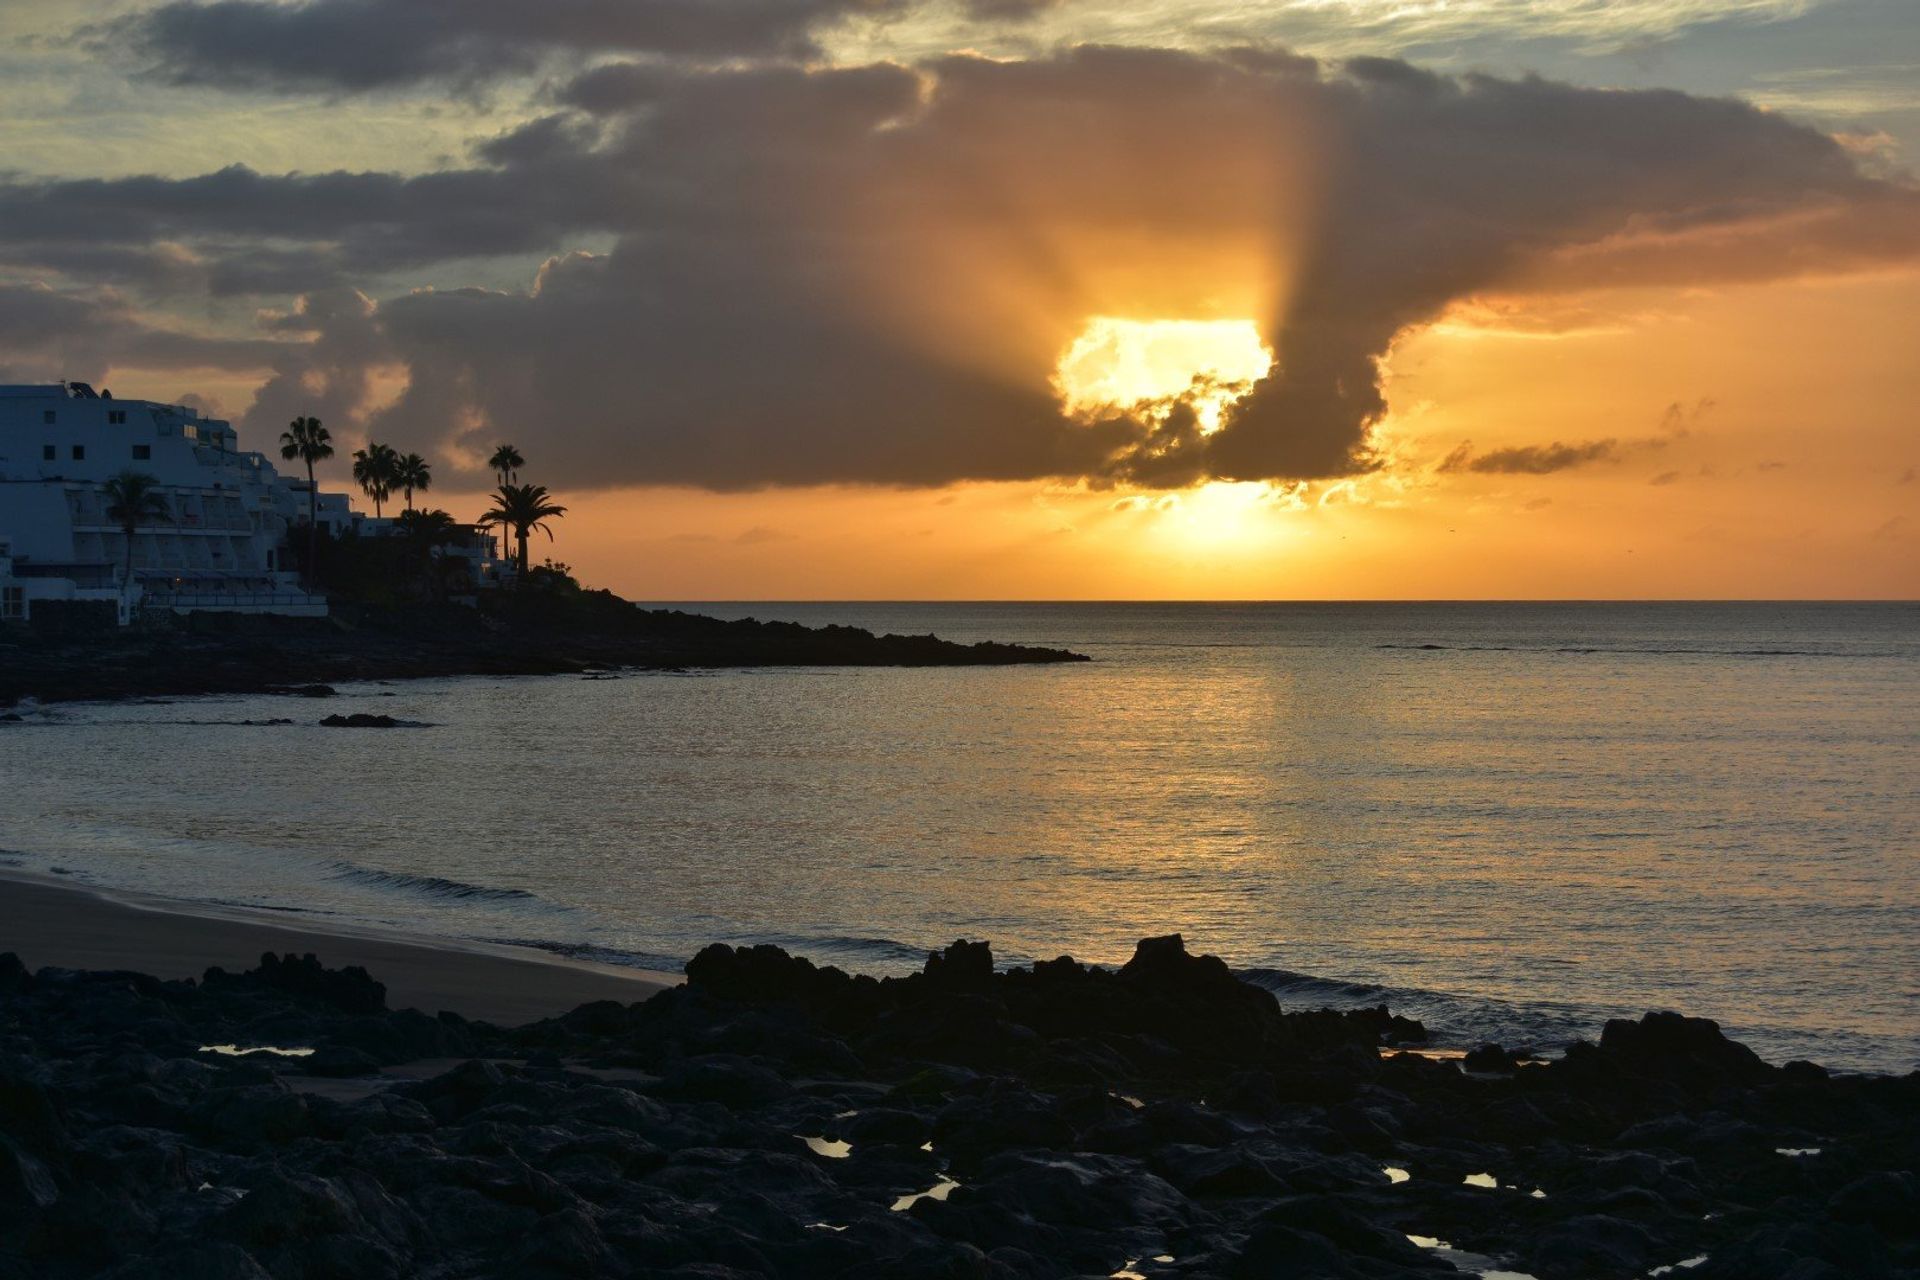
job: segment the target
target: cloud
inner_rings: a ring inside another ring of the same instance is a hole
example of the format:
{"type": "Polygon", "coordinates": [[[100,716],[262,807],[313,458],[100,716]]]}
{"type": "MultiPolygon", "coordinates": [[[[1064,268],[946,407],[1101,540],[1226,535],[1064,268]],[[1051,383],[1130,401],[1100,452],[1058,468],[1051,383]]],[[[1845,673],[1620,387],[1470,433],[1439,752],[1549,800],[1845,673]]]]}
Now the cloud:
{"type": "Polygon", "coordinates": [[[48,382],[72,379],[100,383],[118,369],[252,371],[265,369],[290,353],[287,345],[265,340],[210,336],[155,323],[140,314],[128,300],[110,290],[57,290],[44,285],[0,284],[0,381],[48,382]]]}
{"type": "Polygon", "coordinates": [[[1437,469],[1443,472],[1464,471],[1483,474],[1513,474],[1544,475],[1604,461],[1617,461],[1621,450],[1618,441],[1610,438],[1569,444],[1555,442],[1547,445],[1507,447],[1474,456],[1469,444],[1464,443],[1448,454],[1437,469]]]}
{"type": "Polygon", "coordinates": [[[810,34],[816,26],[853,14],[885,12],[891,0],[529,0],[174,0],[83,31],[97,51],[142,57],[171,82],[229,89],[324,91],[384,89],[431,81],[472,84],[500,76],[533,73],[552,55],[658,54],[711,59],[734,57],[802,57],[818,52],[810,34]]]}
{"type": "Polygon", "coordinates": [[[1670,470],[1658,474],[1651,478],[1648,483],[1653,486],[1667,486],[1679,482],[1682,478],[1682,472],[1675,470],[1670,470]]]}
{"type": "MultiPolygon", "coordinates": [[[[1383,58],[1329,65],[1283,52],[1080,48],[1018,61],[952,56],[913,66],[692,65],[655,60],[595,68],[555,92],[556,113],[481,144],[468,167],[413,176],[358,173],[271,176],[236,167],[197,177],[0,184],[0,259],[86,272],[82,252],[154,289],[308,286],[293,358],[282,360],[248,421],[277,429],[304,390],[320,387],[338,424],[456,460],[510,425],[554,485],[687,484],[719,489],[835,482],[906,484],[1047,477],[1170,488],[1203,481],[1337,478],[1377,467],[1370,434],[1385,408],[1378,363],[1398,336],[1481,294],[1519,300],[1634,281],[1675,285],[1878,266],[1920,257],[1920,196],[1867,176],[1831,137],[1736,102],[1430,72],[1383,58]],[[1052,383],[1055,362],[1093,316],[1254,319],[1278,361],[1210,434],[1183,403],[1078,418],[1062,414],[1052,383]],[[552,254],[528,288],[375,288],[373,282],[453,273],[469,260],[531,261],[552,254]],[[367,387],[378,370],[397,370],[404,392],[376,405],[367,387]],[[152,259],[163,244],[192,264],[170,277],[152,259]]],[[[1539,474],[1601,459],[1596,442],[1491,452],[1460,467],[1539,474]]]]}
{"type": "Polygon", "coordinates": [[[1064,0],[964,0],[963,7],[967,16],[975,22],[992,23],[1022,22],[1032,20],[1048,10],[1058,7],[1064,0]]]}
{"type": "Polygon", "coordinates": [[[1663,435],[1676,439],[1690,436],[1717,407],[1717,401],[1708,397],[1703,397],[1690,404],[1677,401],[1669,404],[1660,416],[1659,429],[1663,435]]]}

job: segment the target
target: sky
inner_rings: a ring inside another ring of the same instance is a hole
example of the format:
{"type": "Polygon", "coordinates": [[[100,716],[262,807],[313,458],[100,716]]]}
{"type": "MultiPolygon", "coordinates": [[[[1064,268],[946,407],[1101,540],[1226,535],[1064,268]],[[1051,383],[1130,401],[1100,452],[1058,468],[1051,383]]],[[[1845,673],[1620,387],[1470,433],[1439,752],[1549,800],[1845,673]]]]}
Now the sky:
{"type": "Polygon", "coordinates": [[[1920,4],[1888,0],[446,0],[8,0],[0,25],[0,379],[77,379],[230,417],[263,450],[294,415],[320,416],[341,449],[324,479],[346,488],[348,451],[376,439],[432,460],[435,503],[469,519],[483,508],[492,446],[511,441],[569,510],[546,554],[635,599],[1017,598],[1910,598],[1920,593],[1920,4]]]}

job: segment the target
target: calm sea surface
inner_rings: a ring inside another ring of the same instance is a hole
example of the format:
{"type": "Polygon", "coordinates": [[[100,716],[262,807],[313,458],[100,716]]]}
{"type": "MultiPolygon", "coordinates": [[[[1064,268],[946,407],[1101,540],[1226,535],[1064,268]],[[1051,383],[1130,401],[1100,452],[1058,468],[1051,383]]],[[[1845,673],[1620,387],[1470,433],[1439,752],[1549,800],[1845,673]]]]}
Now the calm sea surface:
{"type": "Polygon", "coordinates": [[[258,697],[56,707],[0,729],[0,843],[19,866],[68,868],[78,880],[462,936],[522,941],[675,966],[707,941],[771,941],[861,971],[901,971],[953,937],[987,938],[1008,962],[1057,955],[1123,962],[1138,936],[1179,930],[1297,1004],[1389,1002],[1459,1044],[1487,1037],[1551,1048],[1613,1016],[1664,1006],[1720,1019],[1770,1057],[1894,1071],[1920,1066],[1920,614],[1914,605],[778,605],[697,605],[704,612],[1071,646],[1098,659],[1079,666],[947,670],[787,670],[593,678],[453,679],[348,688],[333,702],[258,697]],[[385,732],[318,729],[322,713],[383,711],[424,726],[385,732]]]}

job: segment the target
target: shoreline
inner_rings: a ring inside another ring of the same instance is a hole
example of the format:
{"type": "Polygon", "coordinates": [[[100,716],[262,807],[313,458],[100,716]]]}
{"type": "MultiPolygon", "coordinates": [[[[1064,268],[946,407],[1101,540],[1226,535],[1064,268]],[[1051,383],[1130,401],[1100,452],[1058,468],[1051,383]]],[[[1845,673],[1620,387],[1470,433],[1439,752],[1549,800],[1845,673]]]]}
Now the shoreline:
{"type": "Polygon", "coordinates": [[[327,968],[362,966],[387,986],[389,1007],[454,1012],[466,1018],[511,1027],[560,1014],[592,1001],[640,1002],[683,980],[678,974],[606,964],[532,948],[345,924],[320,928],[290,925],[270,910],[194,902],[138,892],[77,884],[39,872],[0,868],[0,952],[16,952],[28,969],[128,970],[166,979],[200,978],[210,966],[238,972],[254,968],[263,953],[316,955],[327,968]]]}

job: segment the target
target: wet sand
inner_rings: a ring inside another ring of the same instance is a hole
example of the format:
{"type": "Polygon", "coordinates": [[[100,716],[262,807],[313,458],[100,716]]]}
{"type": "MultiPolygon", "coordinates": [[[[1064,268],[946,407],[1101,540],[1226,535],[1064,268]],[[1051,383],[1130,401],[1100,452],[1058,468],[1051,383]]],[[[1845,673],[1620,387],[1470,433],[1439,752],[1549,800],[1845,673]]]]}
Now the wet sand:
{"type": "Polygon", "coordinates": [[[361,965],[387,986],[389,1008],[454,1013],[510,1027],[558,1014],[595,1000],[640,1001],[681,980],[680,975],[574,960],[527,948],[343,927],[324,929],[292,925],[268,912],[189,903],[129,892],[99,890],[11,870],[0,875],[0,952],[15,951],[28,968],[130,969],[164,978],[197,978],[211,965],[237,971],[253,968],[263,952],[315,954],[329,967],[361,965]]]}

